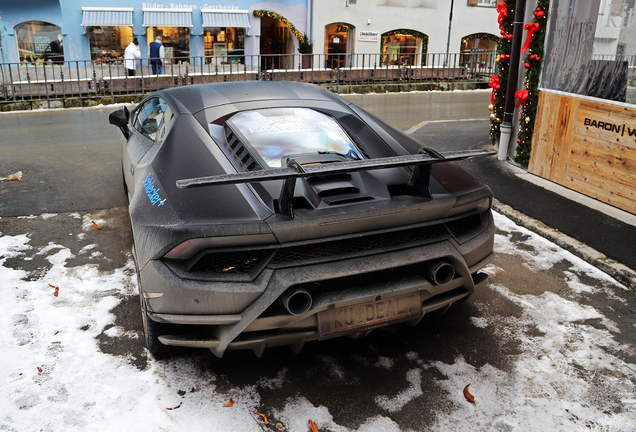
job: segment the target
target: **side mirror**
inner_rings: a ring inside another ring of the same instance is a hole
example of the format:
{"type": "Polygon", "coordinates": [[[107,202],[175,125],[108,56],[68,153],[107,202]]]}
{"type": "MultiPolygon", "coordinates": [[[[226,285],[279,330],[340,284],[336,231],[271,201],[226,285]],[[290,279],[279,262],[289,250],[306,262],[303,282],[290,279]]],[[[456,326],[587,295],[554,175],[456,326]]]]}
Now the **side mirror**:
{"type": "Polygon", "coordinates": [[[128,126],[128,122],[130,117],[130,114],[128,110],[125,106],[121,106],[114,110],[109,114],[109,123],[116,126],[120,128],[126,139],[129,139],[130,133],[128,126]]]}

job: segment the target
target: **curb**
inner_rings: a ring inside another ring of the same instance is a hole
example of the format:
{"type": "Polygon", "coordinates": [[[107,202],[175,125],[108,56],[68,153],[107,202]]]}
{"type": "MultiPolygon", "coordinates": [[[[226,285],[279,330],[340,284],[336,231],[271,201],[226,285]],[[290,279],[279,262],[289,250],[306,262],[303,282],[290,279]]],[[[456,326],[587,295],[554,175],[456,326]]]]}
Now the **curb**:
{"type": "Polygon", "coordinates": [[[592,265],[610,276],[636,293],[636,272],[628,267],[612,259],[607,257],[602,253],[579,241],[563,233],[544,224],[544,223],[532,218],[493,198],[492,208],[499,213],[509,218],[519,225],[522,226],[556,244],[592,265]]]}

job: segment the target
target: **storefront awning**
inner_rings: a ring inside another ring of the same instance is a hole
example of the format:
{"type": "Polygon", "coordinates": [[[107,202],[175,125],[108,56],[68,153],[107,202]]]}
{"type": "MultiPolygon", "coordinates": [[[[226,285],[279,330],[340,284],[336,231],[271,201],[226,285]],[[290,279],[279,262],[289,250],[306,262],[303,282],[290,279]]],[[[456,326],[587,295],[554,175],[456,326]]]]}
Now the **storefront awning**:
{"type": "Polygon", "coordinates": [[[119,8],[97,7],[82,7],[82,27],[95,26],[133,26],[133,8],[119,8]]]}
{"type": "Polygon", "coordinates": [[[234,27],[247,28],[251,27],[250,23],[249,12],[248,10],[226,10],[206,9],[202,9],[203,27],[234,27]]]}
{"type": "Polygon", "coordinates": [[[192,9],[188,9],[184,8],[180,9],[156,8],[142,8],[143,16],[143,27],[192,27],[192,9]]]}

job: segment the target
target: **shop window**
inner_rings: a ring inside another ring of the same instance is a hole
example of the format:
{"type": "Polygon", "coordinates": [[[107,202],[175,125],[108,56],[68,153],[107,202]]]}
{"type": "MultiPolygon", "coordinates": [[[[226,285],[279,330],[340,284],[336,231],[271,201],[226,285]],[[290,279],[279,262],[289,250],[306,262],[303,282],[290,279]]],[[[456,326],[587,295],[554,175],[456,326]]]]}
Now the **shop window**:
{"type": "Polygon", "coordinates": [[[383,54],[381,61],[381,66],[392,65],[415,66],[423,64],[424,60],[422,54],[426,52],[428,40],[428,36],[422,33],[410,30],[396,30],[382,34],[382,45],[381,49],[383,54]]]}
{"type": "Polygon", "coordinates": [[[89,41],[91,60],[106,60],[123,59],[125,49],[133,40],[133,32],[131,27],[127,26],[103,26],[99,27],[87,27],[87,33],[89,41]]]}
{"type": "MultiPolygon", "coordinates": [[[[172,64],[189,63],[190,55],[190,29],[187,27],[147,27],[147,36],[148,48],[158,35],[162,37],[162,43],[164,47],[166,64],[172,64]]],[[[164,73],[166,72],[164,68],[164,73]]]]}
{"type": "Polygon", "coordinates": [[[60,27],[52,24],[40,21],[32,21],[20,24],[15,27],[15,32],[19,50],[20,62],[24,63],[39,62],[43,62],[64,63],[64,50],[62,33],[60,27]]]}
{"type": "Polygon", "coordinates": [[[245,29],[241,28],[221,27],[206,27],[204,30],[204,46],[206,59],[206,63],[218,64],[237,63],[244,64],[244,51],[245,29]]]}
{"type": "Polygon", "coordinates": [[[325,67],[330,68],[338,68],[349,67],[351,58],[346,54],[353,53],[353,34],[356,28],[351,25],[343,23],[338,23],[325,26],[325,67]]]}
{"type": "Polygon", "coordinates": [[[499,37],[489,34],[474,34],[463,38],[461,48],[461,65],[470,69],[475,68],[491,67],[494,63],[495,56],[499,37]]]}

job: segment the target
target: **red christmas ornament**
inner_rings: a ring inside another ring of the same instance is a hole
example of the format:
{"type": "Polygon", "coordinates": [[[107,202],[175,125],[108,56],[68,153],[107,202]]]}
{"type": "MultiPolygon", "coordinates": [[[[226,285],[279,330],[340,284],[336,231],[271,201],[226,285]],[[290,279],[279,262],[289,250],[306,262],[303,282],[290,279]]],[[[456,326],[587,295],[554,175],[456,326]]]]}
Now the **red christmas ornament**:
{"type": "Polygon", "coordinates": [[[540,61],[541,60],[539,56],[535,56],[535,60],[538,61],[540,61]]]}
{"type": "Polygon", "coordinates": [[[521,139],[517,139],[517,143],[520,144],[521,144],[521,139]]]}
{"type": "Polygon", "coordinates": [[[503,30],[501,30],[500,34],[501,34],[504,39],[505,39],[506,32],[503,30]]]}
{"type": "Polygon", "coordinates": [[[525,66],[526,69],[530,69],[531,68],[531,64],[530,63],[526,63],[525,66]]]}
{"type": "Polygon", "coordinates": [[[534,14],[537,19],[543,19],[545,17],[545,13],[542,11],[537,11],[539,12],[535,12],[534,14]]]}

